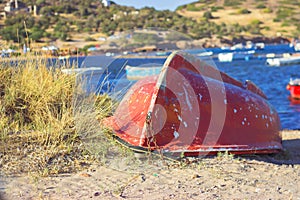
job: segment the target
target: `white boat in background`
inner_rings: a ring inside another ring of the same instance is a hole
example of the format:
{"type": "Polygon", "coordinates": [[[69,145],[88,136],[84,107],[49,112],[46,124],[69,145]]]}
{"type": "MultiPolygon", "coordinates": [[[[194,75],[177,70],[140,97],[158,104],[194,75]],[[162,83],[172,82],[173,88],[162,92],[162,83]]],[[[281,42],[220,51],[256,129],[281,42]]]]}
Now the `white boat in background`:
{"type": "Polygon", "coordinates": [[[239,44],[236,44],[231,47],[230,46],[230,50],[239,50],[244,49],[244,45],[241,43],[237,43],[239,44]]]}
{"type": "Polygon", "coordinates": [[[257,43],[255,43],[255,49],[262,50],[265,48],[265,43],[261,42],[257,43]]]}
{"type": "Polygon", "coordinates": [[[270,66],[281,66],[285,65],[300,64],[300,56],[290,56],[290,57],[274,58],[269,58],[266,60],[266,64],[270,66]]]}
{"type": "Polygon", "coordinates": [[[233,58],[233,52],[229,52],[231,53],[219,53],[218,56],[218,60],[221,62],[232,62],[233,58]]]}
{"type": "Polygon", "coordinates": [[[205,50],[204,52],[198,53],[197,56],[200,57],[206,57],[214,55],[213,54],[213,52],[212,51],[208,51],[206,52],[205,50]]]}
{"type": "Polygon", "coordinates": [[[87,68],[76,68],[62,69],[61,71],[65,74],[71,75],[72,74],[89,75],[102,74],[104,70],[102,69],[104,68],[98,67],[89,67],[87,68]]]}
{"type": "Polygon", "coordinates": [[[252,58],[255,52],[254,50],[251,50],[247,51],[235,52],[223,53],[219,53],[218,56],[218,60],[221,62],[232,62],[234,60],[245,60],[247,61],[252,58]]]}

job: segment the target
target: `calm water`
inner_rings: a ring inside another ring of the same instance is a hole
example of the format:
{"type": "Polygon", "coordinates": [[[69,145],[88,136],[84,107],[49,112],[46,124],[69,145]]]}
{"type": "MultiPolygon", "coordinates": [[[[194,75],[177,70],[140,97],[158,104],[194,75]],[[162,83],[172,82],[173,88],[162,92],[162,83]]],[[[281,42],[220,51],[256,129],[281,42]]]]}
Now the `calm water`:
{"type": "MultiPolygon", "coordinates": [[[[288,99],[289,93],[286,89],[286,86],[290,78],[300,77],[300,65],[294,65],[278,67],[270,67],[265,64],[265,55],[268,53],[280,54],[294,51],[287,45],[271,45],[273,46],[268,46],[263,50],[257,51],[258,55],[257,57],[248,61],[243,60],[235,61],[228,63],[221,63],[215,58],[209,61],[222,71],[235,78],[243,82],[246,80],[250,80],[260,87],[268,97],[271,104],[275,107],[279,114],[281,121],[282,129],[300,129],[300,104],[292,104],[288,99]]],[[[104,56],[96,56],[92,57],[88,57],[79,61],[79,62],[82,67],[96,66],[108,66],[105,70],[105,74],[109,75],[101,78],[96,75],[93,76],[91,81],[90,90],[94,90],[100,87],[102,91],[110,91],[111,85],[115,85],[115,91],[125,91],[124,88],[129,88],[132,82],[127,81],[124,68],[125,65],[131,65],[135,66],[147,63],[157,63],[161,64],[166,60],[162,58],[154,59],[147,58],[149,59],[142,58],[128,59],[121,58],[117,59],[104,56]],[[107,79],[110,81],[103,81],[103,79],[107,79]],[[103,85],[103,82],[108,83],[103,85]]],[[[209,49],[206,51],[212,51],[216,53],[220,52],[220,49],[209,49]]],[[[190,53],[197,54],[198,50],[189,50],[190,53]]]]}

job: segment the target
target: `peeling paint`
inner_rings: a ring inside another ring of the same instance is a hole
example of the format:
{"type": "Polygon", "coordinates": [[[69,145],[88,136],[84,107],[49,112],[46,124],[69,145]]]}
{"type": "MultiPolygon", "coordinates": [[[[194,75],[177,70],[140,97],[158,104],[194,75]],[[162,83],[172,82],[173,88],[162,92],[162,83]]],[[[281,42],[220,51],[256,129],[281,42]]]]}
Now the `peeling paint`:
{"type": "Polygon", "coordinates": [[[184,121],[183,123],[185,127],[186,129],[187,127],[188,126],[186,122],[184,121]]]}
{"type": "Polygon", "coordinates": [[[173,134],[175,138],[176,140],[179,136],[179,133],[176,131],[175,130],[173,134]]]}
{"type": "Polygon", "coordinates": [[[200,101],[202,101],[202,97],[203,97],[200,93],[199,96],[200,101]]]}
{"type": "Polygon", "coordinates": [[[182,119],[180,115],[178,115],[178,120],[181,121],[182,121],[182,119]]]}
{"type": "Polygon", "coordinates": [[[187,92],[185,87],[183,87],[183,88],[185,92],[186,102],[189,108],[189,110],[192,110],[192,105],[189,98],[188,93],[189,92],[187,92]]]}

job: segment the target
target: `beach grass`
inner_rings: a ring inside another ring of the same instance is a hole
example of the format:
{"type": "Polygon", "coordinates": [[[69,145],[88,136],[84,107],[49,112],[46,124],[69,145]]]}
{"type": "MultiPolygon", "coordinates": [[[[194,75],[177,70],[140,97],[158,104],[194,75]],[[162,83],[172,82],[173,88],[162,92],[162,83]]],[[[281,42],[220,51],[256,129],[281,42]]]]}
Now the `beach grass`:
{"type": "MultiPolygon", "coordinates": [[[[114,105],[107,95],[98,96],[85,94],[76,75],[77,74],[66,74],[62,73],[60,68],[55,66],[49,67],[47,63],[47,58],[36,58],[29,57],[12,66],[2,61],[0,68],[0,167],[5,174],[36,173],[45,176],[52,174],[72,172],[82,169],[97,161],[100,154],[104,157],[110,147],[110,137],[106,137],[100,127],[99,120],[109,115],[112,111],[114,105]]],[[[71,68],[75,66],[67,66],[71,68]]]]}

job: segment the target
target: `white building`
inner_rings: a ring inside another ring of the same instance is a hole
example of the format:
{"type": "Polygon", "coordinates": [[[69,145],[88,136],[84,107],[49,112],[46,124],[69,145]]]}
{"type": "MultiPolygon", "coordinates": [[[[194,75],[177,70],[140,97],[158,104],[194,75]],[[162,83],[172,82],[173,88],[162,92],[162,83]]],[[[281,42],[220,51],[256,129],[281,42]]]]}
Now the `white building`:
{"type": "Polygon", "coordinates": [[[11,0],[7,3],[6,4],[5,8],[4,6],[4,11],[9,12],[13,11],[14,10],[18,10],[19,6],[18,8],[18,1],[16,0],[11,0]]]}
{"type": "Polygon", "coordinates": [[[111,1],[109,0],[102,0],[102,2],[105,7],[109,7],[111,5],[111,1]]]}

